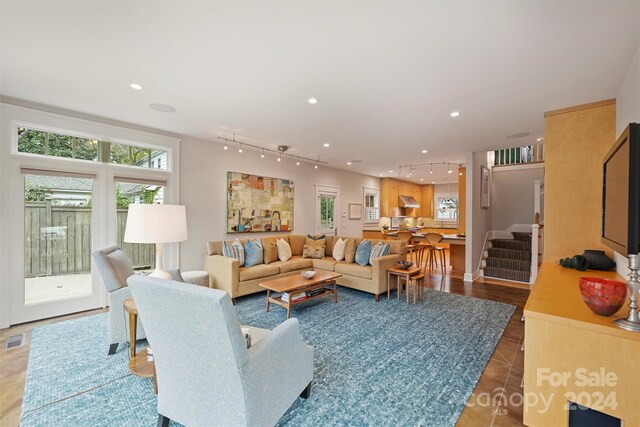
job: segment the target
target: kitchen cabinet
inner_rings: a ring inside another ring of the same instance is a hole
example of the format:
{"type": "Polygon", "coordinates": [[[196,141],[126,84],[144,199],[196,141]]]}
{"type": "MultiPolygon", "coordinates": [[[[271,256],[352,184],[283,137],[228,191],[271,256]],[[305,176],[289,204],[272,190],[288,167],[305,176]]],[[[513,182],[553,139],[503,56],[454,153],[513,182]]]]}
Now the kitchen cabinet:
{"type": "Polygon", "coordinates": [[[392,178],[381,178],[380,207],[381,216],[384,217],[396,216],[393,210],[399,206],[398,196],[402,195],[406,196],[410,196],[416,199],[420,205],[420,208],[413,209],[409,208],[406,209],[406,216],[413,217],[433,217],[433,202],[434,186],[431,184],[422,185],[396,179],[392,178]]]}

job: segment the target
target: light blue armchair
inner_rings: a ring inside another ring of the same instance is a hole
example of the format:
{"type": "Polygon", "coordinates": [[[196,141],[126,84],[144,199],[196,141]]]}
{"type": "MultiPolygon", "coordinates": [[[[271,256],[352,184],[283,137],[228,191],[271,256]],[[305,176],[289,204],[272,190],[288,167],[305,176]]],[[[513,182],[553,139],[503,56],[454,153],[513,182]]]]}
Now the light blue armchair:
{"type": "Polygon", "coordinates": [[[303,343],[297,319],[289,319],[271,331],[260,330],[253,332],[260,339],[248,349],[235,310],[227,293],[223,291],[149,277],[132,276],[127,281],[146,331],[154,355],[158,393],[158,426],[167,426],[171,419],[187,426],[219,425],[224,426],[274,426],[298,396],[308,397],[313,374],[313,348],[303,343]]]}
{"type": "MultiPolygon", "coordinates": [[[[92,257],[103,281],[108,294],[108,299],[110,308],[109,313],[109,348],[108,355],[115,354],[119,343],[128,341],[129,337],[125,323],[125,315],[123,307],[123,302],[130,297],[129,289],[127,286],[127,278],[134,275],[134,271],[129,260],[123,252],[116,244],[113,244],[92,252],[92,257]]],[[[142,322],[137,321],[137,339],[145,339],[145,332],[142,326],[142,322]]]]}

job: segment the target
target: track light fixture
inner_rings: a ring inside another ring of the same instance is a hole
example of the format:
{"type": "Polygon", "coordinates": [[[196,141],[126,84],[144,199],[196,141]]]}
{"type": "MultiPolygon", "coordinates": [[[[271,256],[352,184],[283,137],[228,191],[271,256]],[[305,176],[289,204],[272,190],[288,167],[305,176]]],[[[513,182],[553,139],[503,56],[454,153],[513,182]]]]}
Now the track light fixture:
{"type": "MultiPolygon", "coordinates": [[[[232,139],[227,138],[222,136],[218,136],[218,139],[225,141],[224,150],[228,150],[228,143],[239,145],[238,153],[243,153],[243,146],[252,148],[261,151],[261,158],[265,158],[265,152],[275,153],[277,156],[277,161],[280,162],[285,154],[291,147],[286,145],[280,145],[273,149],[262,147],[252,144],[246,142],[236,141],[235,134],[234,132],[232,139]]],[[[302,161],[306,161],[315,164],[315,168],[317,169],[318,164],[328,164],[324,161],[321,161],[319,155],[317,159],[313,159],[302,156],[286,154],[293,159],[297,159],[297,165],[300,165],[302,161]]]]}

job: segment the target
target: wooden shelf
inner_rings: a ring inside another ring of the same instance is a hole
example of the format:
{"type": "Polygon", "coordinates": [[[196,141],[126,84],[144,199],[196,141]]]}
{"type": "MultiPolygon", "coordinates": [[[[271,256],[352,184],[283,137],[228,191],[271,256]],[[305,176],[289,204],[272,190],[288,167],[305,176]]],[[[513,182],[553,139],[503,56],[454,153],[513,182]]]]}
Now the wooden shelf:
{"type": "MultiPolygon", "coordinates": [[[[333,295],[334,293],[333,289],[324,288],[322,293],[315,295],[311,297],[307,297],[301,300],[291,301],[290,306],[294,306],[304,302],[329,295],[333,295]]],[[[282,301],[282,295],[275,297],[270,297],[269,300],[274,303],[283,307],[287,307],[288,302],[282,301]]],[[[295,293],[299,293],[303,291],[298,291],[295,293]]],[[[318,288],[313,288],[316,289],[318,288]]]]}

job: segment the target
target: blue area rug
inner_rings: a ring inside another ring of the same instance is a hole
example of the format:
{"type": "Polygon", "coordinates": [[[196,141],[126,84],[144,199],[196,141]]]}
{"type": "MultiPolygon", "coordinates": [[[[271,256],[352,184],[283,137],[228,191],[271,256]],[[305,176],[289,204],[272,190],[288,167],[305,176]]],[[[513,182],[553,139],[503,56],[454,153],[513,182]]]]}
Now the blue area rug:
{"type": "MultiPolygon", "coordinates": [[[[371,295],[339,287],[339,304],[333,304],[329,298],[311,301],[293,310],[292,315],[299,319],[304,340],[314,347],[314,380],[309,400],[298,399],[280,421],[281,426],[356,425],[453,426],[461,413],[514,310],[511,305],[428,290],[422,303],[408,305],[403,301],[382,299],[377,304],[371,295]]],[[[122,346],[114,356],[107,356],[107,316],[102,314],[36,328],[33,332],[22,417],[22,426],[154,426],[158,418],[152,380],[132,376],[127,369],[128,347],[122,346]]],[[[265,294],[258,294],[239,299],[236,307],[241,323],[271,329],[286,319],[286,310],[276,306],[268,313],[264,312],[265,294]]]]}

